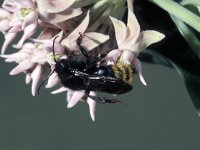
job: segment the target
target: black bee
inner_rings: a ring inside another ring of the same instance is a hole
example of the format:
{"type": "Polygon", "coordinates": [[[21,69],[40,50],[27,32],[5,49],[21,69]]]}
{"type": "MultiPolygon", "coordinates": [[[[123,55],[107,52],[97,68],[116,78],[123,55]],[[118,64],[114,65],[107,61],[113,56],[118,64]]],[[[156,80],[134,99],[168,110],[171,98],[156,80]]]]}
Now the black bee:
{"type": "Polygon", "coordinates": [[[132,65],[128,64],[124,64],[118,63],[114,65],[98,64],[106,55],[107,54],[103,54],[99,56],[92,60],[87,51],[84,47],[81,46],[82,38],[82,34],[80,34],[80,35],[76,42],[82,54],[85,58],[85,60],[81,60],[75,54],[71,55],[66,59],[56,60],[55,57],[54,44],[55,40],[54,38],[53,45],[53,54],[55,63],[55,68],[52,73],[45,79],[38,89],[39,93],[39,89],[44,82],[50,77],[50,75],[55,72],[57,73],[60,80],[63,85],[64,86],[72,90],[86,90],[85,94],[92,99],[100,103],[112,103],[121,102],[121,101],[114,99],[109,99],[107,98],[90,95],[90,91],[105,92],[105,93],[116,94],[121,94],[126,93],[132,90],[132,86],[130,84],[134,72],[134,68],[132,65]]]}

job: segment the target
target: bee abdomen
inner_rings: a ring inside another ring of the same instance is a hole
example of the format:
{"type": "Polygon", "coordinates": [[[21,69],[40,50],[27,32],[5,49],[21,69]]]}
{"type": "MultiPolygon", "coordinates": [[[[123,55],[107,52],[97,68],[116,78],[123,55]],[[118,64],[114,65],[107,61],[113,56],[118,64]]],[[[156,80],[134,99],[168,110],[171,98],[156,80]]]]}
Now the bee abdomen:
{"type": "Polygon", "coordinates": [[[118,63],[114,65],[113,64],[112,69],[116,78],[125,82],[129,83],[131,82],[133,77],[134,69],[133,65],[129,64],[126,64],[118,63]]]}

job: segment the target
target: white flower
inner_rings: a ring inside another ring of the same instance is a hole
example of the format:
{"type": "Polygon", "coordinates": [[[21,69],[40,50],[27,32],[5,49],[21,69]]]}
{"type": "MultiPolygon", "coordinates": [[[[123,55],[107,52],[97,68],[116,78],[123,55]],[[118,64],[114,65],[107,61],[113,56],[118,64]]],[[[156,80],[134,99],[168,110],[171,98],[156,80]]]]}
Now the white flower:
{"type": "Polygon", "coordinates": [[[29,0],[24,0],[20,1],[16,0],[5,0],[2,6],[3,8],[12,13],[12,19],[9,24],[10,26],[8,33],[15,33],[23,31],[24,33],[22,37],[19,42],[18,41],[17,47],[21,47],[25,40],[32,36],[35,32],[38,24],[38,14],[35,7],[35,3],[33,1],[29,0]]]}
{"type": "MultiPolygon", "coordinates": [[[[83,36],[83,39],[81,45],[85,47],[89,51],[97,47],[101,44],[105,42],[109,39],[109,36],[101,33],[93,32],[85,32],[88,26],[89,22],[89,12],[88,12],[83,20],[74,31],[70,33],[67,37],[63,39],[59,36],[58,38],[61,38],[58,40],[56,39],[54,43],[54,47],[52,46],[54,37],[49,40],[33,40],[36,42],[40,44],[42,44],[43,48],[47,51],[48,57],[47,55],[48,60],[53,60],[54,62],[53,49],[54,49],[56,60],[58,55],[62,56],[58,59],[67,59],[68,56],[66,54],[62,54],[65,48],[67,49],[69,53],[79,49],[79,48],[76,41],[82,32],[83,36]]],[[[79,101],[83,101],[83,99],[82,99],[85,94],[85,90],[77,91],[73,91],[65,87],[61,86],[62,87],[57,90],[52,92],[52,94],[56,94],[58,93],[67,91],[67,101],[68,103],[67,108],[71,108],[75,106],[79,101]]],[[[47,83],[46,88],[51,88],[60,83],[60,79],[55,71],[49,78],[47,83]]],[[[86,98],[88,99],[84,100],[88,103],[90,111],[89,110],[92,120],[94,120],[95,119],[96,101],[92,100],[92,102],[90,98],[86,98]]],[[[47,61],[51,63],[50,64],[53,72],[55,66],[55,61],[54,63],[51,61],[47,61]]],[[[90,93],[93,95],[96,93],[92,92],[90,93]]]]}
{"type": "Polygon", "coordinates": [[[115,62],[120,61],[127,64],[133,64],[140,78],[141,82],[145,85],[146,85],[146,83],[143,77],[142,72],[141,63],[139,59],[137,57],[141,51],[147,47],[148,46],[161,40],[165,37],[163,34],[153,30],[149,30],[141,32],[140,31],[140,26],[134,14],[131,10],[128,10],[128,17],[127,26],[121,21],[113,17],[110,17],[112,22],[114,26],[116,39],[118,47],[118,48],[113,50],[107,55],[107,59],[115,62]]]}
{"type": "Polygon", "coordinates": [[[44,51],[40,48],[35,48],[35,45],[32,43],[25,43],[20,51],[17,52],[12,54],[2,55],[0,56],[7,59],[4,60],[7,62],[15,62],[18,64],[15,68],[10,71],[10,75],[16,75],[20,73],[26,73],[26,84],[29,84],[31,80],[32,82],[32,95],[35,96],[38,86],[40,83],[45,74],[45,65],[44,67],[45,59],[45,55],[44,51]]]}

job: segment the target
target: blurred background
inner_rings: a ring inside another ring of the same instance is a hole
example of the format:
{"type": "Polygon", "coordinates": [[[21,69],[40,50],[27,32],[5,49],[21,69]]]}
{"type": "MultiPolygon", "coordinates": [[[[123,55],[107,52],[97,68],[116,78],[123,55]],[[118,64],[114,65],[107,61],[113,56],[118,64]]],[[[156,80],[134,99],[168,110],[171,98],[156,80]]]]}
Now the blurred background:
{"type": "Polygon", "coordinates": [[[134,88],[132,92],[118,97],[125,102],[129,107],[124,107],[119,104],[115,104],[97,105],[96,120],[94,123],[90,118],[87,104],[80,102],[74,108],[66,110],[66,105],[65,94],[51,95],[49,90],[42,88],[40,94],[32,97],[30,90],[30,86],[24,85],[24,75],[12,76],[8,76],[9,72],[15,64],[6,64],[1,58],[0,63],[1,72],[0,85],[0,149],[5,150],[46,150],[62,150],[66,149],[75,150],[161,150],[175,150],[179,149],[186,150],[199,150],[200,146],[199,142],[200,136],[200,120],[186,90],[183,82],[176,72],[172,69],[155,65],[143,64],[144,76],[148,85],[147,87],[143,86],[136,77],[133,84],[134,88]]]}
{"type": "MultiPolygon", "coordinates": [[[[53,90],[42,88],[40,94],[33,97],[31,94],[31,89],[30,85],[25,85],[24,79],[25,75],[10,76],[8,72],[17,64],[11,63],[6,63],[0,58],[0,137],[0,150],[55,150],[142,150],[189,150],[199,150],[200,146],[199,142],[200,136],[200,118],[198,116],[186,89],[183,81],[174,69],[158,65],[143,63],[143,73],[148,86],[143,86],[136,75],[134,79],[132,92],[119,96],[118,99],[122,100],[129,107],[124,107],[119,104],[97,104],[96,118],[95,122],[91,121],[87,104],[80,102],[73,109],[66,109],[67,104],[65,94],[52,95],[49,93],[53,90]]],[[[158,10],[151,4],[137,1],[138,5],[135,10],[142,27],[142,29],[152,29],[160,31],[166,34],[167,38],[159,45],[150,48],[159,50],[173,50],[172,47],[179,49],[187,46],[183,41],[182,37],[178,35],[178,31],[171,28],[174,24],[167,21],[167,14],[163,11],[158,10]],[[162,19],[164,14],[165,20],[161,20],[157,19],[159,22],[153,22],[151,18],[155,12],[159,14],[162,19]]],[[[1,35],[1,45],[4,40],[1,35]]],[[[7,53],[11,52],[8,49],[7,53]]]]}

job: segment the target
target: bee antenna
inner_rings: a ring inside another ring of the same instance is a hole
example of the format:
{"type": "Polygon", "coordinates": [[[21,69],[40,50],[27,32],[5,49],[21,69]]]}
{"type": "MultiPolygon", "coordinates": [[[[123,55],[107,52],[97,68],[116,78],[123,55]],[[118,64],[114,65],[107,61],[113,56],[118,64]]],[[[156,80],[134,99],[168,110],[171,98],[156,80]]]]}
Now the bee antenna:
{"type": "Polygon", "coordinates": [[[49,78],[55,71],[55,69],[46,77],[45,78],[38,88],[37,90],[39,95],[40,88],[42,87],[42,86],[49,78]]]}
{"type": "Polygon", "coordinates": [[[53,57],[56,64],[57,62],[57,61],[55,57],[55,41],[58,37],[57,35],[53,40],[52,51],[53,49],[53,57]]]}
{"type": "Polygon", "coordinates": [[[129,106],[121,101],[118,101],[122,106],[126,107],[129,106]]]}

